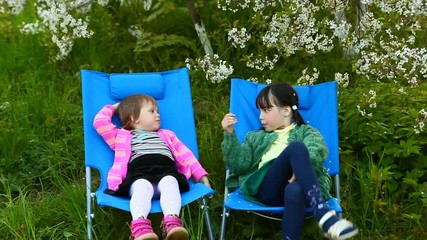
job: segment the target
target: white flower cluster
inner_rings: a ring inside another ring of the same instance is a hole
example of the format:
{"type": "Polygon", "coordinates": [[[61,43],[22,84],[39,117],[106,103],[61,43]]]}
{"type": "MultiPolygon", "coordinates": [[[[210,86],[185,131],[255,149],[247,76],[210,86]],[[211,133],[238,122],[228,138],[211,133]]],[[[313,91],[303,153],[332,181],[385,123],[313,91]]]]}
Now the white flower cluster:
{"type": "Polygon", "coordinates": [[[400,84],[403,83],[412,87],[417,87],[422,80],[427,78],[427,48],[423,47],[417,47],[416,36],[422,28],[418,19],[427,17],[427,2],[423,1],[395,0],[386,2],[377,0],[373,0],[368,3],[372,5],[376,4],[383,13],[382,14],[392,14],[400,16],[400,21],[387,29],[383,29],[383,24],[376,18],[372,12],[365,12],[361,20],[361,26],[359,35],[352,34],[350,45],[354,46],[355,53],[359,55],[353,65],[357,74],[362,75],[370,79],[375,79],[378,81],[393,81],[400,84]]]}
{"type": "Polygon", "coordinates": [[[69,1],[67,2],[70,9],[74,9],[79,13],[85,14],[89,12],[92,6],[92,4],[93,0],[72,0],[74,1],[69,1]]]}
{"type": "MultiPolygon", "coordinates": [[[[359,112],[361,115],[362,116],[363,116],[367,115],[366,112],[367,111],[363,109],[359,106],[361,105],[357,105],[357,108],[359,112]]],[[[369,115],[367,116],[372,116],[372,114],[367,114],[369,115]]]]}
{"type": "Polygon", "coordinates": [[[389,80],[406,79],[408,85],[412,87],[418,86],[420,79],[427,79],[427,48],[410,48],[406,46],[397,47],[391,46],[384,42],[381,49],[376,52],[371,50],[371,52],[366,51],[362,51],[359,59],[354,64],[357,74],[364,75],[369,78],[375,78],[379,80],[389,80]],[[380,51],[386,49],[386,52],[380,51]]]}
{"type": "MultiPolygon", "coordinates": [[[[152,5],[152,0],[120,0],[120,5],[123,6],[131,6],[132,3],[134,3],[138,6],[140,6],[142,5],[145,11],[147,11],[151,9],[152,5]]],[[[97,0],[100,1],[104,1],[108,2],[108,0],[97,0]]],[[[103,6],[105,6],[104,4],[103,6]]]]}
{"type": "Polygon", "coordinates": [[[297,84],[300,85],[314,85],[318,79],[319,75],[319,73],[317,69],[315,68],[312,69],[313,72],[311,76],[308,72],[307,74],[307,68],[302,71],[302,76],[297,80],[297,84]]]}
{"type": "Polygon", "coordinates": [[[367,93],[369,94],[363,94],[367,99],[367,101],[369,105],[370,108],[376,108],[377,105],[375,99],[376,101],[376,92],[375,90],[371,90],[367,93]]]}
{"type": "Polygon", "coordinates": [[[269,6],[275,6],[278,1],[280,5],[280,3],[284,1],[282,0],[275,0],[277,1],[270,0],[267,1],[263,0],[241,0],[237,1],[229,0],[218,0],[217,3],[217,7],[223,11],[227,11],[236,12],[243,9],[247,9],[251,7],[252,11],[257,12],[269,6]]]}
{"type": "Polygon", "coordinates": [[[40,32],[48,32],[51,36],[52,42],[58,47],[59,51],[54,60],[61,60],[66,58],[72,49],[75,39],[82,38],[90,38],[94,32],[88,29],[88,19],[82,20],[84,19],[75,18],[68,12],[70,7],[64,1],[44,0],[40,0],[35,4],[36,8],[37,14],[41,21],[37,21],[34,23],[23,23],[21,30],[22,33],[33,34],[40,32]]]}
{"type": "Polygon", "coordinates": [[[351,25],[345,21],[343,20],[338,24],[331,20],[327,20],[326,23],[333,31],[334,29],[334,36],[340,39],[342,39],[346,38],[349,34],[350,29],[351,25]]]}
{"type": "Polygon", "coordinates": [[[241,49],[245,48],[245,44],[250,40],[251,36],[247,31],[246,28],[242,28],[239,30],[236,28],[232,28],[228,33],[228,41],[230,41],[233,47],[237,48],[238,47],[243,48],[241,49]]]}
{"type": "Polygon", "coordinates": [[[0,13],[9,13],[13,15],[16,15],[22,12],[23,9],[26,2],[26,0],[0,0],[0,13]]]}
{"type": "Polygon", "coordinates": [[[346,73],[342,74],[338,72],[339,73],[335,73],[335,80],[339,86],[341,86],[345,88],[347,88],[349,84],[349,77],[348,73],[346,73]]]}
{"type": "Polygon", "coordinates": [[[103,7],[107,6],[108,2],[109,4],[109,0],[97,0],[97,3],[101,6],[105,6],[103,7]]]}
{"type": "Polygon", "coordinates": [[[264,45],[270,48],[275,48],[280,52],[287,56],[294,54],[299,50],[303,50],[310,54],[314,54],[318,51],[325,52],[331,51],[334,46],[333,43],[332,38],[321,32],[320,22],[315,19],[315,14],[321,9],[307,0],[295,0],[286,11],[280,12],[272,16],[267,29],[262,39],[264,45]]]}
{"type": "Polygon", "coordinates": [[[419,134],[424,131],[425,125],[425,124],[427,121],[427,111],[425,109],[421,109],[419,112],[419,113],[421,116],[416,119],[417,124],[415,125],[414,126],[414,133],[419,134]]]}
{"type": "Polygon", "coordinates": [[[141,29],[138,26],[134,25],[133,25],[128,28],[128,32],[134,37],[139,40],[143,38],[143,33],[141,29]]]}
{"type": "Polygon", "coordinates": [[[258,78],[255,77],[251,77],[247,79],[248,81],[256,83],[260,83],[259,82],[258,78]]]}
{"type": "Polygon", "coordinates": [[[253,59],[253,54],[251,54],[248,58],[247,63],[246,61],[246,66],[250,68],[256,69],[261,71],[268,67],[269,70],[273,70],[275,65],[279,59],[279,57],[278,55],[274,55],[274,57],[271,61],[266,55],[263,60],[261,56],[258,58],[253,59]]]}
{"type": "Polygon", "coordinates": [[[148,11],[149,10],[151,9],[152,4],[152,0],[144,0],[144,10],[148,11]]]}
{"type": "MultiPolygon", "coordinates": [[[[254,77],[251,77],[246,80],[256,83],[259,83],[260,82],[258,78],[254,77]]],[[[271,84],[272,82],[272,80],[268,78],[266,80],[265,78],[265,83],[267,84],[271,84]]]]}
{"type": "Polygon", "coordinates": [[[346,7],[348,3],[346,2],[349,0],[325,0],[321,2],[323,2],[323,6],[327,9],[329,10],[334,14],[338,14],[346,7]]]}
{"type": "MultiPolygon", "coordinates": [[[[206,79],[212,82],[213,83],[219,83],[227,79],[232,74],[234,70],[233,66],[227,64],[227,62],[223,60],[221,60],[217,54],[212,55],[214,56],[206,55],[202,58],[200,58],[196,60],[196,64],[194,65],[194,69],[197,70],[200,68],[205,74],[206,79]]],[[[189,65],[189,61],[187,58],[186,62],[189,69],[191,68],[190,63],[189,65]]]]}

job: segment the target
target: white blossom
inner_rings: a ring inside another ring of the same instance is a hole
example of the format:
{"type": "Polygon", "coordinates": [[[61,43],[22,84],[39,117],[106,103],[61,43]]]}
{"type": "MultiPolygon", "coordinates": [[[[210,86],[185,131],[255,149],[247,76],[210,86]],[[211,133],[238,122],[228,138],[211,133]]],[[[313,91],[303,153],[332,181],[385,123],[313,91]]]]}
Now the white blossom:
{"type": "Polygon", "coordinates": [[[143,33],[141,29],[137,26],[135,25],[133,25],[129,27],[128,30],[129,33],[138,40],[143,38],[143,33]]]}
{"type": "Polygon", "coordinates": [[[251,36],[252,35],[248,34],[246,28],[242,28],[239,30],[236,28],[232,28],[228,33],[228,41],[230,41],[233,47],[238,48],[236,47],[245,48],[245,44],[250,40],[251,36]]]}
{"type": "Polygon", "coordinates": [[[302,72],[302,76],[297,80],[297,84],[300,85],[313,85],[317,82],[319,75],[319,73],[317,69],[315,68],[312,69],[312,75],[311,75],[308,73],[307,72],[308,68],[305,68],[302,72]]]}
{"type": "Polygon", "coordinates": [[[338,72],[339,73],[335,73],[335,80],[336,80],[338,85],[344,87],[344,88],[348,87],[349,83],[349,77],[348,73],[346,73],[342,74],[338,72]]]}
{"type": "Polygon", "coordinates": [[[226,61],[221,59],[220,59],[218,54],[214,54],[213,56],[206,55],[202,58],[197,59],[197,64],[193,65],[196,70],[200,68],[205,72],[205,76],[207,80],[211,81],[213,83],[219,83],[225,80],[226,79],[233,73],[234,69],[231,65],[228,65],[226,61]]]}
{"type": "Polygon", "coordinates": [[[25,4],[28,1],[24,0],[0,0],[0,13],[9,13],[13,15],[17,15],[21,13],[23,9],[25,4]],[[3,7],[6,6],[7,8],[3,7]]]}
{"type": "Polygon", "coordinates": [[[40,0],[35,5],[37,14],[40,19],[33,23],[23,23],[21,30],[22,33],[33,34],[40,32],[46,32],[51,35],[51,40],[58,48],[58,52],[54,60],[61,60],[67,57],[72,49],[75,39],[82,38],[89,38],[93,35],[93,31],[89,30],[88,25],[89,19],[74,18],[69,12],[72,8],[81,7],[79,4],[85,4],[89,2],[83,1],[75,2],[69,6],[64,2],[51,0],[40,0]]]}

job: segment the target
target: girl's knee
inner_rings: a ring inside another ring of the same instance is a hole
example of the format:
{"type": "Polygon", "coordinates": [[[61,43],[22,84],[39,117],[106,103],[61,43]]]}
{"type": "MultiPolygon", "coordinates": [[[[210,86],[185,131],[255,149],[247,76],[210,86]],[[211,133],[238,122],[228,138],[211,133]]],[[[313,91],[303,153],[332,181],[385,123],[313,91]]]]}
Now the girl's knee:
{"type": "Polygon", "coordinates": [[[136,192],[138,193],[141,192],[148,193],[152,194],[154,192],[154,188],[152,184],[152,183],[145,179],[139,179],[132,183],[132,184],[130,188],[130,192],[129,192],[131,196],[136,192]]]}
{"type": "Polygon", "coordinates": [[[298,151],[296,152],[304,151],[308,151],[306,146],[303,142],[297,141],[289,143],[288,147],[286,148],[290,148],[294,150],[292,151],[298,151]]]}
{"type": "Polygon", "coordinates": [[[178,184],[178,182],[176,178],[170,175],[166,175],[168,176],[164,176],[159,182],[159,184],[178,184]]]}

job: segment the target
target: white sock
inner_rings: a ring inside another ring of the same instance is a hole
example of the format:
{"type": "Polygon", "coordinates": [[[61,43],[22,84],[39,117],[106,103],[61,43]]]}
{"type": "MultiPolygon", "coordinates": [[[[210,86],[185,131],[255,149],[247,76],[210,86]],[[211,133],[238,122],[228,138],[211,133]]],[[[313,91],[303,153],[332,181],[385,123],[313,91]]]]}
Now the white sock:
{"type": "Polygon", "coordinates": [[[178,181],[173,177],[168,175],[164,177],[160,180],[158,184],[158,188],[160,193],[160,203],[164,216],[172,215],[176,215],[179,216],[181,208],[181,196],[179,188],[178,181]]]}
{"type": "Polygon", "coordinates": [[[149,213],[151,209],[151,203],[154,192],[153,186],[148,180],[142,179],[138,179],[131,185],[130,190],[130,197],[131,195],[130,204],[130,210],[133,221],[141,217],[147,218],[149,213]]]}

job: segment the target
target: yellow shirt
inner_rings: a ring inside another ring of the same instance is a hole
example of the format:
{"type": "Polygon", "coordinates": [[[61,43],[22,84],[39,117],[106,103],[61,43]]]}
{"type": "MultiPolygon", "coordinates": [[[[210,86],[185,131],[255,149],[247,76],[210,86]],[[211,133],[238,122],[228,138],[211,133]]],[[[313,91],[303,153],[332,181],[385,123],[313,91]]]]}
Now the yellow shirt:
{"type": "Polygon", "coordinates": [[[274,141],[270,148],[263,156],[259,164],[259,168],[265,163],[278,157],[283,150],[288,146],[288,138],[291,131],[295,128],[296,124],[292,123],[291,125],[283,129],[275,130],[274,132],[278,133],[278,138],[274,141]]]}

